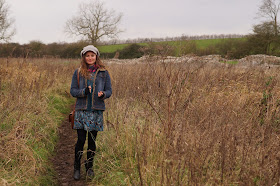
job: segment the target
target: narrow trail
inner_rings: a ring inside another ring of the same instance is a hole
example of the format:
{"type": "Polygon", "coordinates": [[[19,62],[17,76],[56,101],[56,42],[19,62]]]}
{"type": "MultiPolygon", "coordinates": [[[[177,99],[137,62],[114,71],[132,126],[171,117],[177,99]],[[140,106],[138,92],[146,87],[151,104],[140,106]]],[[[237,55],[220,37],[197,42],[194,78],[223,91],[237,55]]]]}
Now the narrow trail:
{"type": "Polygon", "coordinates": [[[77,136],[76,131],[71,129],[70,123],[68,122],[68,118],[65,118],[65,119],[61,125],[58,130],[59,139],[57,144],[55,148],[55,155],[56,156],[52,157],[51,161],[55,170],[57,174],[55,178],[59,186],[73,186],[71,185],[80,186],[87,185],[85,177],[85,173],[84,166],[81,166],[81,179],[77,181],[73,178],[74,155],[74,149],[76,141],[77,136]]]}

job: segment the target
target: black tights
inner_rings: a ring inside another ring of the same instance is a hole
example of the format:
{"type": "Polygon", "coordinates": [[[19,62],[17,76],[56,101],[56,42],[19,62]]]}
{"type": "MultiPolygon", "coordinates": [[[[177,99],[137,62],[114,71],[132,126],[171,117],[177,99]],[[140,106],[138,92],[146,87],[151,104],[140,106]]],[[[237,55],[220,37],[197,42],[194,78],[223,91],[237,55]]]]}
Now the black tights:
{"type": "MultiPolygon", "coordinates": [[[[77,129],[78,140],[75,146],[75,164],[74,162],[75,169],[80,169],[80,163],[83,153],[83,149],[86,139],[86,137],[87,131],[82,129],[77,129]]],[[[92,168],[93,164],[93,159],[95,154],[96,146],[95,139],[96,141],[97,133],[99,131],[95,131],[88,131],[88,143],[87,156],[86,165],[85,163],[86,169],[92,168]]]]}

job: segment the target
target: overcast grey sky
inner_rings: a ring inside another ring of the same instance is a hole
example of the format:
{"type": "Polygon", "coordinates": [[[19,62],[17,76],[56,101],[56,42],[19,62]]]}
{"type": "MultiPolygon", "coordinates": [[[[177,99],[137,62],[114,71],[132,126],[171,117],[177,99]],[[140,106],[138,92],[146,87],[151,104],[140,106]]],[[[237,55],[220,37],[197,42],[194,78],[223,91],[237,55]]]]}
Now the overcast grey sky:
{"type": "MultiPolygon", "coordinates": [[[[245,34],[250,33],[252,29],[252,25],[260,22],[256,17],[260,5],[262,0],[140,0],[104,0],[106,7],[123,13],[123,19],[120,26],[125,31],[119,37],[119,39],[127,39],[159,37],[189,35],[218,34],[245,34]]],[[[45,43],[60,42],[76,42],[78,38],[68,37],[64,32],[65,22],[77,13],[80,2],[87,2],[90,0],[6,0],[10,7],[11,15],[15,20],[15,24],[17,32],[13,39],[13,42],[26,43],[33,40],[38,40],[45,43]]]]}

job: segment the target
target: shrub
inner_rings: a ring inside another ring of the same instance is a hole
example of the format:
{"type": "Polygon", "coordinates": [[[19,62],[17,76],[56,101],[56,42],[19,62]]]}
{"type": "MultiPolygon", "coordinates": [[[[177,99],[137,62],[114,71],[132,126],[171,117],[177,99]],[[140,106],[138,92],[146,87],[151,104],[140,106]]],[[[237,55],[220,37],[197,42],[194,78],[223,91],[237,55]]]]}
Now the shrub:
{"type": "Polygon", "coordinates": [[[223,40],[223,41],[215,45],[216,50],[217,48],[217,53],[224,57],[231,59],[235,59],[244,57],[245,56],[250,52],[248,47],[248,43],[247,40],[233,39],[226,39],[228,40],[223,40]]]}
{"type": "Polygon", "coordinates": [[[196,54],[198,49],[197,50],[197,45],[195,40],[188,40],[184,42],[183,42],[179,45],[178,52],[179,54],[177,55],[182,56],[188,54],[196,54]]]}
{"type": "Polygon", "coordinates": [[[132,44],[128,46],[123,49],[124,50],[119,51],[120,53],[119,58],[122,59],[126,59],[139,58],[143,56],[144,54],[144,52],[139,49],[143,46],[141,46],[137,44],[132,44]]]}

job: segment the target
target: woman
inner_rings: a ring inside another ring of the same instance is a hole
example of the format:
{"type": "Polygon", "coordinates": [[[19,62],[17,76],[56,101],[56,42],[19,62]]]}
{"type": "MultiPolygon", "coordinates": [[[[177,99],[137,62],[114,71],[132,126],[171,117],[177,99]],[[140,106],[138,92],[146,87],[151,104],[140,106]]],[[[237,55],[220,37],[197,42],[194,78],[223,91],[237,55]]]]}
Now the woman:
{"type": "Polygon", "coordinates": [[[97,131],[103,131],[103,111],[105,110],[105,106],[104,99],[109,98],[112,93],[110,76],[104,65],[99,58],[100,54],[97,48],[92,45],[87,45],[81,52],[81,63],[80,68],[76,69],[73,75],[72,79],[71,88],[70,92],[72,96],[77,98],[75,109],[75,115],[74,126],[73,128],[77,130],[78,139],[75,148],[74,175],[74,180],[80,180],[80,175],[81,159],[83,152],[83,148],[86,140],[87,132],[88,134],[88,140],[87,159],[85,163],[86,171],[87,176],[91,177],[95,176],[92,168],[93,166],[93,159],[95,154],[96,146],[95,142],[97,135],[97,131]],[[79,76],[76,75],[79,73],[79,76]]]}

